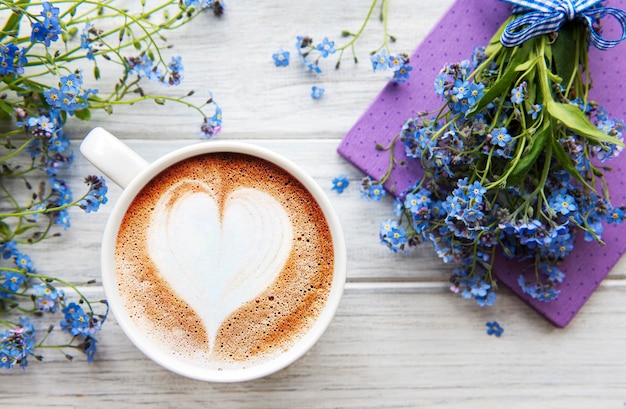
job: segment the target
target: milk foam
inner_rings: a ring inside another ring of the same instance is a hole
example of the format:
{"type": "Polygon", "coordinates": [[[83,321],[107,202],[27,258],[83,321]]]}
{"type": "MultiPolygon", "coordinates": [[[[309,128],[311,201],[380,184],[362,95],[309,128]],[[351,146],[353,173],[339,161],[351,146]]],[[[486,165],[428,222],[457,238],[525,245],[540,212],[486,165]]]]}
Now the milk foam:
{"type": "Polygon", "coordinates": [[[325,306],[334,276],[334,251],[329,226],[319,205],[303,185],[288,172],[265,160],[238,153],[212,153],[189,158],[169,167],[153,178],[136,196],[121,222],[115,249],[115,265],[119,294],[131,319],[161,351],[194,366],[224,369],[255,366],[288,349],[310,329],[325,306]],[[248,271],[247,266],[262,265],[264,271],[274,271],[274,266],[283,265],[274,281],[266,276],[262,279],[235,274],[244,285],[238,286],[219,275],[213,282],[192,277],[184,272],[197,271],[203,279],[202,265],[213,265],[216,257],[226,269],[248,271]],[[258,292],[237,293],[233,288],[247,287],[246,283],[253,283],[258,292]],[[273,253],[263,250],[271,247],[279,249],[273,253]],[[188,254],[199,254],[200,258],[187,257],[188,254]],[[215,317],[208,312],[221,310],[215,317]],[[240,299],[240,307],[233,302],[240,299]]]}
{"type": "Polygon", "coordinates": [[[220,203],[208,184],[192,181],[182,181],[171,186],[159,200],[154,210],[147,235],[148,243],[148,253],[161,276],[179,296],[187,301],[204,323],[208,333],[210,349],[213,348],[217,332],[222,322],[241,306],[253,299],[265,290],[276,280],[284,266],[292,248],[293,230],[289,217],[280,203],[270,195],[256,189],[243,187],[233,191],[220,203]]]}

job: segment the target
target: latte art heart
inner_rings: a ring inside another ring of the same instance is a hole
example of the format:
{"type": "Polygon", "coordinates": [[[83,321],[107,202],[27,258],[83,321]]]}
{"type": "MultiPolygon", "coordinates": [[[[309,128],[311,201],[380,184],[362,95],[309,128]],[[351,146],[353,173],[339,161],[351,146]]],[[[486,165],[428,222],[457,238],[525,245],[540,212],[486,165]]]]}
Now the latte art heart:
{"type": "Polygon", "coordinates": [[[334,241],[325,214],[313,194],[290,173],[267,160],[236,152],[214,152],[190,157],[168,166],[150,180],[136,193],[119,224],[114,250],[115,284],[111,298],[120,297],[127,320],[123,327],[136,333],[138,342],[174,362],[198,368],[225,371],[247,369],[260,366],[294,350],[314,327],[327,305],[335,277],[334,241]]]}
{"type": "Polygon", "coordinates": [[[187,303],[202,320],[207,331],[211,350],[220,326],[232,313],[267,289],[278,277],[286,262],[292,249],[293,229],[288,215],[282,205],[269,194],[254,188],[242,187],[230,192],[226,197],[218,198],[206,183],[183,181],[172,185],[158,201],[154,209],[147,235],[148,255],[156,266],[160,275],[176,294],[187,303]]]}

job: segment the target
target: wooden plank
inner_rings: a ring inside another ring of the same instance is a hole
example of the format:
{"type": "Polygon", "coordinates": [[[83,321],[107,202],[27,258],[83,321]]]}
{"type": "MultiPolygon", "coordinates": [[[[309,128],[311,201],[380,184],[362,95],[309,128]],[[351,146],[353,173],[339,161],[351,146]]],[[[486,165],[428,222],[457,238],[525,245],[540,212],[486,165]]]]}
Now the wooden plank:
{"type": "MultiPolygon", "coordinates": [[[[216,20],[208,12],[178,31],[165,34],[173,48],[163,53],[167,61],[173,55],[182,55],[185,71],[182,86],[169,88],[147,83],[142,86],[148,92],[176,97],[184,95],[191,90],[197,91],[190,101],[200,104],[206,101],[209,90],[224,110],[224,137],[262,139],[270,137],[307,139],[311,137],[340,138],[346,133],[385,84],[389,74],[372,72],[368,53],[382,44],[382,25],[375,14],[356,46],[359,64],[353,64],[347,51],[340,70],[335,71],[336,54],[323,61],[324,73],[316,76],[304,69],[295,52],[296,35],[308,35],[320,42],[324,36],[336,42],[337,46],[346,42],[341,37],[342,30],[357,31],[366,14],[371,0],[353,0],[345,2],[307,0],[281,3],[245,0],[228,3],[224,17],[216,20]],[[291,51],[291,66],[284,68],[276,68],[271,55],[281,47],[291,51]],[[315,101],[310,98],[311,86],[316,84],[327,89],[324,98],[315,101]]],[[[171,103],[161,106],[151,102],[142,102],[129,107],[116,107],[112,117],[96,112],[90,124],[74,120],[70,129],[79,136],[93,124],[104,123],[115,133],[128,138],[157,139],[175,139],[182,135],[193,138],[198,135],[201,119],[191,110],[171,103]]],[[[449,0],[432,1],[394,0],[390,7],[390,32],[398,39],[392,46],[392,52],[411,52],[453,2],[449,0]]],[[[94,84],[94,88],[108,89],[117,79],[117,67],[101,68],[103,79],[94,84]]],[[[86,81],[90,80],[91,68],[85,67],[86,81]]]]}
{"type": "Polygon", "coordinates": [[[444,287],[404,288],[397,286],[370,288],[348,286],[336,317],[318,344],[306,355],[288,368],[266,378],[239,384],[211,384],[187,379],[164,370],[144,357],[128,340],[112,320],[101,335],[97,362],[88,366],[81,362],[67,363],[61,355],[51,354],[51,360],[42,366],[35,364],[26,371],[0,372],[3,407],[89,407],[94,408],[151,406],[170,407],[271,408],[445,408],[454,405],[469,409],[491,407],[610,408],[621,407],[626,399],[624,392],[626,353],[620,341],[626,328],[624,323],[626,287],[603,285],[569,328],[557,329],[539,318],[513,296],[503,291],[496,307],[481,308],[448,293],[444,287]],[[500,338],[487,336],[485,321],[498,320],[506,331],[500,338]]]}
{"type": "MultiPolygon", "coordinates": [[[[348,242],[348,285],[336,318],[317,345],[299,361],[271,377],[241,384],[212,384],[187,379],[166,371],[143,356],[124,335],[112,316],[99,335],[97,362],[86,366],[79,354],[73,364],[53,352],[43,365],[33,362],[26,371],[0,371],[0,407],[12,408],[218,407],[223,408],[445,408],[455,406],[466,408],[617,408],[626,405],[626,350],[622,347],[625,331],[626,260],[621,260],[567,329],[556,329],[503,288],[494,308],[481,308],[449,292],[447,282],[449,269],[426,246],[407,256],[392,254],[377,243],[379,222],[391,216],[391,198],[373,204],[359,199],[358,184],[363,175],[336,153],[338,143],[386,83],[385,74],[371,72],[367,53],[381,42],[381,26],[373,20],[358,48],[359,64],[351,64],[348,55],[337,72],[331,59],[320,77],[302,70],[294,53],[295,35],[311,35],[317,40],[326,36],[339,42],[341,29],[357,30],[371,0],[275,2],[244,0],[227,2],[227,13],[218,21],[207,14],[178,32],[167,33],[174,47],[165,56],[182,55],[186,80],[179,89],[145,85],[151,91],[176,96],[195,90],[194,101],[203,102],[210,89],[224,111],[224,131],[216,139],[250,142],[275,150],[303,167],[325,189],[338,213],[348,242]],[[270,55],[281,47],[292,50],[292,64],[285,69],[274,67],[270,55]],[[342,196],[331,191],[331,180],[343,172],[353,184],[342,196]],[[506,329],[501,339],[485,335],[485,321],[498,320],[506,329]],[[312,84],[327,88],[324,98],[313,101],[309,95],[312,84]]],[[[76,163],[64,176],[78,197],[84,176],[95,171],[77,152],[79,140],[92,126],[104,126],[150,161],[177,148],[201,141],[198,134],[201,118],[190,110],[175,104],[142,103],[116,109],[113,117],[97,112],[89,123],[71,119],[65,128],[75,147],[76,163]]],[[[111,185],[108,204],[97,213],[88,215],[75,208],[72,212],[72,228],[28,251],[39,271],[77,282],[99,277],[99,249],[105,222],[122,190],[111,185]]],[[[398,39],[392,51],[412,51],[454,1],[394,0],[391,4],[391,31],[398,39]]],[[[114,70],[104,70],[104,79],[90,86],[107,89],[116,79],[114,70]]],[[[94,300],[105,296],[99,284],[81,288],[94,300]]],[[[39,333],[60,318],[59,314],[36,321],[39,333]]]]}

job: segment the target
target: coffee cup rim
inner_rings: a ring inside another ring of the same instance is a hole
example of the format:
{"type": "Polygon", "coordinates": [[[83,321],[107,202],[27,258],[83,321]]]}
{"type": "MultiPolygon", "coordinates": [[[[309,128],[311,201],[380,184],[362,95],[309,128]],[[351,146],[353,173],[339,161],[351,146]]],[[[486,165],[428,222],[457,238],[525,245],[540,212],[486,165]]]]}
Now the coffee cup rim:
{"type": "Polygon", "coordinates": [[[125,334],[138,349],[155,362],[171,371],[193,379],[215,382],[234,382],[247,381],[267,376],[288,366],[300,358],[316,344],[326,330],[335,315],[343,294],[346,278],[347,256],[342,228],[338,217],[328,197],[316,181],[299,166],[285,157],[269,149],[245,142],[233,141],[205,141],[177,149],[161,157],[140,172],[123,190],[112,210],[104,230],[101,255],[102,284],[113,315],[125,334]],[[286,171],[300,181],[318,203],[329,226],[333,242],[334,258],[334,267],[332,285],[325,304],[314,324],[291,346],[273,358],[248,368],[221,370],[217,368],[203,368],[183,362],[163,353],[137,326],[129,315],[120,296],[115,275],[114,253],[117,234],[123,217],[135,197],[147,183],[166,168],[185,159],[205,154],[222,152],[239,153],[254,156],[274,164],[286,171]]]}

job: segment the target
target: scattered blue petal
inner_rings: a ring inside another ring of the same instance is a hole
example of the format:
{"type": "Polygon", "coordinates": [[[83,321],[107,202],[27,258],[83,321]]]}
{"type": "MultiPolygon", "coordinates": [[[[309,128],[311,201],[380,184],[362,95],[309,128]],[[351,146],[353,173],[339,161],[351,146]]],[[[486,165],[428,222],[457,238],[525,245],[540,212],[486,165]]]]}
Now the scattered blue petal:
{"type": "Polygon", "coordinates": [[[331,190],[335,190],[338,194],[342,194],[347,187],[349,186],[349,182],[346,176],[346,175],[343,174],[332,180],[333,185],[331,190]]]}
{"type": "Polygon", "coordinates": [[[314,99],[318,99],[322,97],[324,95],[325,91],[325,89],[320,87],[314,86],[313,85],[311,93],[311,97],[314,99]]]}
{"type": "Polygon", "coordinates": [[[499,337],[503,334],[504,330],[502,326],[496,321],[491,321],[493,322],[488,322],[486,323],[487,327],[487,331],[486,331],[488,335],[496,335],[494,336],[499,337]]]}

